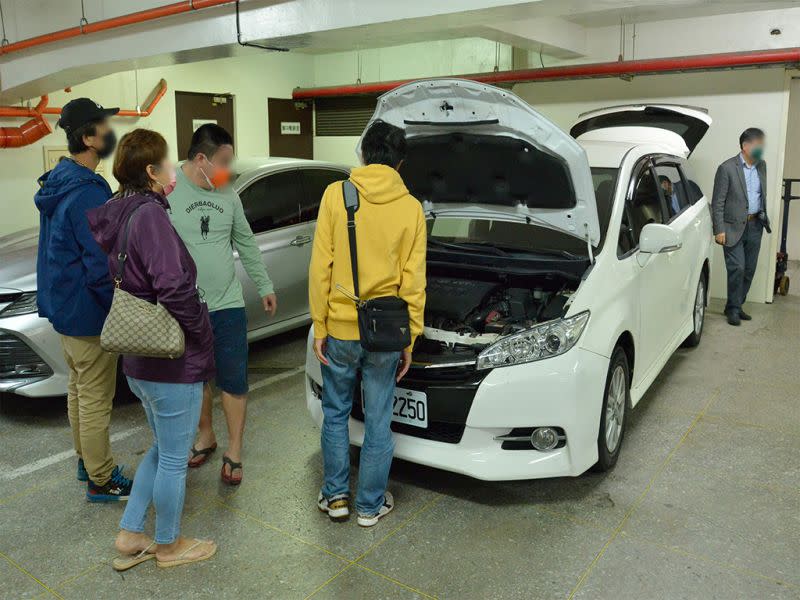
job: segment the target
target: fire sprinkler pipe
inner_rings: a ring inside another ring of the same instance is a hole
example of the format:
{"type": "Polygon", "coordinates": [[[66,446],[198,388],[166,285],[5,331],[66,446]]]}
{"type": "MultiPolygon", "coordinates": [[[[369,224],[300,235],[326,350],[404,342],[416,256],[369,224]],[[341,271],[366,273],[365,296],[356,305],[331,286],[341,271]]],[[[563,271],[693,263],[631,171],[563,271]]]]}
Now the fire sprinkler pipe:
{"type": "MultiPolygon", "coordinates": [[[[126,117],[148,117],[153,111],[167,91],[167,84],[165,80],[161,79],[151,99],[144,109],[127,110],[120,110],[117,116],[126,117]]],[[[30,117],[38,115],[36,108],[28,108],[12,106],[0,106],[0,117],[30,117]]],[[[60,115],[62,107],[47,107],[42,110],[40,114],[53,115],[60,115]]],[[[47,99],[47,96],[42,96],[43,99],[47,99]]]]}
{"type": "Polygon", "coordinates": [[[52,132],[52,128],[44,117],[42,113],[46,108],[48,100],[47,96],[43,96],[37,106],[33,109],[35,116],[19,127],[0,127],[0,148],[20,147],[29,145],[44,137],[52,132]]]}
{"type": "MultiPolygon", "coordinates": [[[[59,115],[62,109],[58,107],[47,107],[48,101],[48,96],[44,94],[35,108],[27,108],[8,106],[0,107],[0,117],[31,117],[31,119],[19,127],[0,127],[0,148],[25,146],[33,143],[52,132],[52,128],[44,115],[59,115]]],[[[142,110],[120,110],[117,116],[130,117],[145,117],[149,116],[166,93],[167,85],[165,80],[161,79],[148,105],[142,110]]]]}
{"type": "MultiPolygon", "coordinates": [[[[451,76],[491,84],[502,84],[589,78],[616,77],[653,74],[716,70],[784,65],[797,67],[800,63],[800,47],[747,52],[738,52],[665,58],[571,65],[534,69],[525,69],[451,76]]],[[[294,100],[306,100],[318,98],[375,94],[380,94],[415,80],[414,79],[313,88],[296,88],[292,95],[294,100]]]]}
{"type": "Polygon", "coordinates": [[[235,3],[235,0],[184,0],[162,6],[95,22],[87,23],[66,29],[22,40],[0,47],[0,55],[5,55],[54,42],[61,41],[89,34],[118,28],[202,9],[235,3]]]}

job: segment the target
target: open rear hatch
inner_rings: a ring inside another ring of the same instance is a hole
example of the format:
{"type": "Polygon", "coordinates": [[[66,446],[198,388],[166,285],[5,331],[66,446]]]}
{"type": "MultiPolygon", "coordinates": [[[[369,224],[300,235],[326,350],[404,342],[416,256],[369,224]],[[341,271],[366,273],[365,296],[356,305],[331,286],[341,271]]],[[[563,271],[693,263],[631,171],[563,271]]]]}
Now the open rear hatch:
{"type": "Polygon", "coordinates": [[[371,122],[382,120],[407,130],[408,152],[400,171],[410,192],[421,201],[427,214],[530,223],[558,230],[597,245],[600,239],[600,229],[591,174],[585,152],[571,136],[510,92],[488,85],[459,79],[433,79],[406,84],[381,96],[371,122]]]}
{"type": "Polygon", "coordinates": [[[678,155],[690,156],[713,122],[706,109],[679,105],[659,104],[636,104],[610,107],[583,113],[570,132],[574,138],[581,140],[619,141],[640,143],[655,142],[664,143],[671,146],[678,155]]]}

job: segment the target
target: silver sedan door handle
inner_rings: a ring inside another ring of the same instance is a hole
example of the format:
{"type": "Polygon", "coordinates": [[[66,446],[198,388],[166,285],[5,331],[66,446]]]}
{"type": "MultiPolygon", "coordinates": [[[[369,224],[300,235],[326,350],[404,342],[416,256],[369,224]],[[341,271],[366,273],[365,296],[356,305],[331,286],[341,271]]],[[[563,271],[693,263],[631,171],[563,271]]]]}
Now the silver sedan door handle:
{"type": "Polygon", "coordinates": [[[290,243],[290,245],[298,247],[304,246],[306,244],[310,243],[312,240],[311,236],[305,235],[297,235],[290,243]]]}

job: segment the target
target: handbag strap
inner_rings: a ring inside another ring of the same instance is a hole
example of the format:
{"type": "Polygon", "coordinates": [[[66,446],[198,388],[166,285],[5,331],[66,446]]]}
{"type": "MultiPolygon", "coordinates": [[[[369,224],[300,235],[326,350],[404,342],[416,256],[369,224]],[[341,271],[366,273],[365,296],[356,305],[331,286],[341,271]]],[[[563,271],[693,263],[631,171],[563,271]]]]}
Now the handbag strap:
{"type": "Polygon", "coordinates": [[[130,214],[127,220],[123,234],[122,243],[117,258],[117,272],[114,278],[115,287],[119,288],[122,281],[122,277],[124,269],[124,265],[127,258],[127,250],[128,240],[131,224],[133,217],[138,210],[144,206],[144,203],[136,207],[130,214]]]}
{"type": "Polygon", "coordinates": [[[357,248],[355,222],[355,213],[359,207],[359,194],[357,189],[350,179],[343,181],[343,195],[345,207],[347,214],[347,223],[352,274],[353,280],[353,291],[355,296],[359,299],[359,284],[358,271],[357,248]]]}

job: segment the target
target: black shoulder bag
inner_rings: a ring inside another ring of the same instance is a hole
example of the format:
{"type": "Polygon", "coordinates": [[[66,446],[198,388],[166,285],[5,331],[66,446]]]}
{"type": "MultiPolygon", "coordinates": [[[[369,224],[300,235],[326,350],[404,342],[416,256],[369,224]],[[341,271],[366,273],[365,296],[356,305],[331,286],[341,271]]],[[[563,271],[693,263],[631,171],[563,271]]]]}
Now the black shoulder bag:
{"type": "Polygon", "coordinates": [[[411,344],[408,305],[402,298],[395,296],[387,296],[364,300],[360,299],[355,221],[355,214],[359,207],[359,193],[352,181],[346,180],[343,184],[343,194],[346,211],[354,294],[350,294],[339,284],[336,288],[356,302],[361,346],[367,351],[382,352],[402,351],[411,344]]]}

